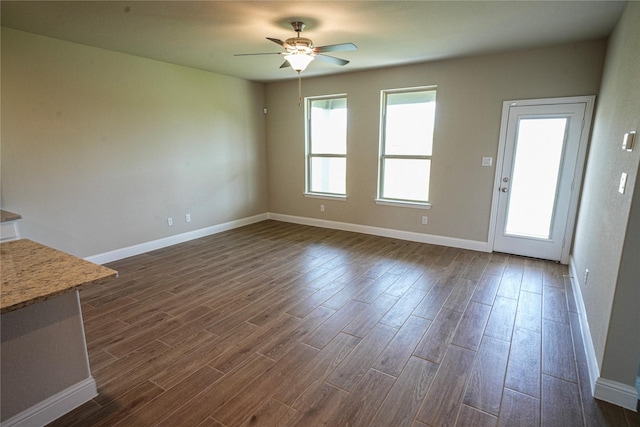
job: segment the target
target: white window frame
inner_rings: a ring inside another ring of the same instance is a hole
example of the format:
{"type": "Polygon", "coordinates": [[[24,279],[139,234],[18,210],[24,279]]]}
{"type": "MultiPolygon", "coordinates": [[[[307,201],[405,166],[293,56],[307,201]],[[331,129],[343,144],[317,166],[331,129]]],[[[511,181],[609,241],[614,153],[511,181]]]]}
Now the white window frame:
{"type": "MultiPolygon", "coordinates": [[[[401,206],[423,209],[430,209],[432,205],[430,201],[398,199],[388,198],[383,197],[384,171],[385,159],[413,159],[428,160],[432,161],[433,153],[430,155],[385,155],[386,116],[387,104],[387,97],[391,94],[431,91],[436,92],[437,98],[437,85],[426,86],[383,90],[381,92],[381,101],[379,145],[378,176],[378,189],[376,203],[380,205],[401,206]]],[[[431,186],[431,179],[428,184],[431,186]]]]}
{"type": "MultiPolygon", "coordinates": [[[[347,93],[308,97],[305,98],[305,189],[304,196],[312,198],[347,200],[347,194],[346,169],[345,172],[345,193],[335,193],[311,191],[311,182],[312,160],[315,158],[340,158],[347,159],[347,153],[343,154],[315,154],[311,153],[312,142],[311,139],[311,106],[314,101],[322,100],[343,99],[347,102],[347,93]]],[[[348,109],[347,111],[347,121],[348,119],[348,109]]]]}

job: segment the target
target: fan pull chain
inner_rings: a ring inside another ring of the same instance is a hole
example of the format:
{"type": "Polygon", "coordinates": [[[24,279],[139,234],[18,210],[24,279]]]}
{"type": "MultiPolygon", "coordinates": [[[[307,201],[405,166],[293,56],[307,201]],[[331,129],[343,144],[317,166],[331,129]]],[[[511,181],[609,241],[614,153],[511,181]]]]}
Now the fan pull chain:
{"type": "Polygon", "coordinates": [[[298,107],[302,106],[301,105],[302,100],[301,87],[301,77],[299,72],[298,74],[298,90],[299,94],[298,107]]]}

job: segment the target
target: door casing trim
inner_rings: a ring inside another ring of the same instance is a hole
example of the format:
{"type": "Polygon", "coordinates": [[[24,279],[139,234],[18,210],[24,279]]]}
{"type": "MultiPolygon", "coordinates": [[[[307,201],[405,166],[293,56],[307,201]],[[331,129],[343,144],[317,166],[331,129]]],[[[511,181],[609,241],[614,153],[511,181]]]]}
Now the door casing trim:
{"type": "Polygon", "coordinates": [[[498,150],[495,166],[495,172],[488,237],[488,251],[493,251],[496,232],[496,227],[499,192],[501,180],[502,165],[504,160],[504,150],[506,143],[508,118],[511,106],[538,106],[585,103],[584,123],[580,137],[577,160],[573,180],[573,189],[570,200],[568,216],[564,237],[564,242],[560,263],[568,264],[575,226],[578,204],[581,192],[583,174],[586,161],[586,155],[591,133],[592,121],[596,95],[585,96],[514,100],[503,101],[498,150]]]}

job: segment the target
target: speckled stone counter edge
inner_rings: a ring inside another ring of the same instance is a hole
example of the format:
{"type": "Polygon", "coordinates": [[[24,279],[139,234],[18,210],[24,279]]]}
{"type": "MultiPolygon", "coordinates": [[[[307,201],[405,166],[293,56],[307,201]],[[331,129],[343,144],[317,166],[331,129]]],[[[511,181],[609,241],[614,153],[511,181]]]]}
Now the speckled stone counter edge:
{"type": "Polygon", "coordinates": [[[53,298],[59,295],[91,285],[105,282],[117,276],[117,271],[93,263],[26,239],[0,243],[0,315],[38,302],[53,298]]]}
{"type": "Polygon", "coordinates": [[[0,211],[0,222],[4,222],[16,220],[21,219],[21,215],[9,211],[1,210],[0,211]]]}

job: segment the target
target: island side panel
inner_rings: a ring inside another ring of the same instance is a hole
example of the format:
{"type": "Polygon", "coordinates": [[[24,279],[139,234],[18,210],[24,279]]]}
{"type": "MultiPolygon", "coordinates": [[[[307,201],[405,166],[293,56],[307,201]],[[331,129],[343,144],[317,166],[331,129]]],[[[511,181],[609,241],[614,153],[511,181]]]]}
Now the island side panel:
{"type": "MultiPolygon", "coordinates": [[[[76,385],[88,381],[95,391],[95,383],[91,376],[87,353],[78,292],[74,291],[2,315],[0,324],[1,330],[0,362],[1,390],[2,388],[0,421],[4,422],[18,415],[23,416],[41,405],[64,407],[64,403],[57,403],[51,398],[76,385]]],[[[49,412],[55,413],[56,409],[49,408],[49,412]]]]}

